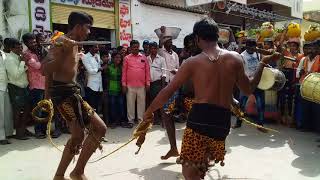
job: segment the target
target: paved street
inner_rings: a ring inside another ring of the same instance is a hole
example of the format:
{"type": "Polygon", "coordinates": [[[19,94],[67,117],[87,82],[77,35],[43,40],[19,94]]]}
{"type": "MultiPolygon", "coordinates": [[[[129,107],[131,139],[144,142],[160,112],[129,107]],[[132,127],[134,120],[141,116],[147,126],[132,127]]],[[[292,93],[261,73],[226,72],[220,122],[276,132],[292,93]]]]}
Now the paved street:
{"type": "MultiPolygon", "coordinates": [[[[278,126],[271,126],[281,131],[283,134],[268,133],[270,134],[264,134],[251,127],[244,125],[241,129],[233,130],[227,140],[227,153],[224,167],[217,166],[212,168],[205,180],[225,180],[229,179],[236,180],[242,179],[277,180],[320,180],[320,149],[316,146],[320,143],[315,142],[320,136],[315,134],[298,132],[292,129],[283,128],[278,126]]],[[[165,161],[161,161],[160,156],[167,152],[169,146],[165,131],[157,125],[148,135],[145,143],[139,155],[133,154],[137,149],[133,142],[115,154],[99,162],[87,166],[87,175],[93,180],[182,180],[181,167],[175,164],[175,158],[165,161]]],[[[60,159],[61,153],[52,147],[47,140],[40,140],[34,139],[27,141],[18,141],[11,139],[13,145],[3,146],[0,147],[0,180],[49,180],[54,175],[55,169],[60,159]]],[[[104,144],[105,153],[111,151],[129,139],[131,131],[127,129],[117,128],[118,129],[109,130],[107,135],[109,142],[104,144]]],[[[177,131],[178,144],[180,148],[182,134],[184,129],[184,124],[178,124],[177,131]]],[[[64,135],[55,141],[61,149],[69,135],[64,135]]],[[[93,159],[98,158],[101,154],[99,152],[94,155],[93,159]]],[[[69,167],[68,173],[72,170],[69,167]]]]}

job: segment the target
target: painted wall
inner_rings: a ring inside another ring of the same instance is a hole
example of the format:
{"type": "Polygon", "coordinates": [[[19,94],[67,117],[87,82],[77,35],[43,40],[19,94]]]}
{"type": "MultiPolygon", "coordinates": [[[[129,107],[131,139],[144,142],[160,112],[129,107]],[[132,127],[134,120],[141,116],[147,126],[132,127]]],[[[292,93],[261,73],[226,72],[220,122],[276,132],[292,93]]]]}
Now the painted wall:
{"type": "Polygon", "coordinates": [[[29,19],[28,4],[28,0],[0,0],[0,36],[1,34],[4,38],[7,37],[14,37],[20,39],[23,33],[28,32],[29,30],[29,19]]]}
{"type": "Polygon", "coordinates": [[[202,18],[204,16],[198,14],[181,11],[165,8],[143,4],[136,0],[132,0],[131,4],[132,16],[131,14],[132,20],[133,39],[139,40],[142,43],[145,39],[159,42],[154,30],[162,26],[172,26],[181,28],[182,30],[179,35],[178,39],[174,40],[173,43],[175,45],[179,48],[183,48],[183,40],[185,36],[192,32],[194,23],[202,18]]]}

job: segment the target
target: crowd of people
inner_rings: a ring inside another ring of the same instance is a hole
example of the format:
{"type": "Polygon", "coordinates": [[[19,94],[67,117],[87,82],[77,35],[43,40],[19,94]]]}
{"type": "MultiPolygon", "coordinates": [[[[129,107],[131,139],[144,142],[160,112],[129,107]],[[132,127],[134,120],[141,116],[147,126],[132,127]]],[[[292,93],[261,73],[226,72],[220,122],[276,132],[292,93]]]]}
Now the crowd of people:
{"type": "MultiPolygon", "coordinates": [[[[184,49],[177,49],[172,43],[172,37],[161,37],[158,42],[145,40],[141,47],[139,41],[132,40],[129,47],[120,46],[113,49],[106,45],[95,45],[80,47],[78,51],[79,62],[77,81],[81,88],[81,95],[102,118],[108,127],[115,128],[119,126],[126,128],[132,128],[135,123],[142,121],[145,109],[161,90],[173,79],[181,64],[188,58],[202,52],[195,46],[194,37],[191,34],[185,37],[184,49]]],[[[0,108],[1,121],[0,138],[0,144],[10,144],[9,137],[13,136],[13,129],[16,129],[15,139],[26,140],[31,136],[41,139],[46,137],[46,123],[33,120],[30,115],[31,110],[45,97],[45,77],[41,72],[41,65],[47,54],[47,47],[41,44],[44,40],[42,34],[23,34],[22,41],[12,38],[1,39],[2,46],[0,66],[0,108]],[[27,127],[31,122],[34,126],[34,133],[29,131],[27,127]],[[22,43],[27,47],[24,52],[22,43]]],[[[258,48],[277,51],[285,55],[296,59],[296,62],[280,59],[272,64],[273,68],[278,68],[285,74],[287,81],[284,88],[278,92],[277,101],[272,111],[280,112],[281,116],[280,121],[284,124],[305,131],[319,131],[319,105],[302,98],[300,94],[300,85],[306,75],[313,72],[320,72],[320,46],[319,41],[305,42],[302,46],[300,41],[294,40],[284,40],[276,41],[266,37],[263,42],[258,42],[256,38],[244,37],[236,39],[230,29],[230,41],[226,43],[219,43],[221,48],[240,53],[243,59],[246,75],[252,78],[263,55],[253,49],[258,48]]],[[[177,92],[160,111],[155,113],[155,124],[175,128],[170,122],[171,118],[178,122],[185,122],[187,111],[184,105],[184,97],[193,98],[192,87],[187,84],[177,92]],[[171,109],[174,104],[174,111],[171,109]]],[[[256,100],[257,114],[257,124],[261,125],[265,124],[265,92],[257,88],[253,94],[256,100]]],[[[68,127],[57,110],[54,117],[55,129],[51,136],[56,139],[63,133],[68,133],[68,127]]],[[[242,94],[239,90],[235,90],[234,97],[239,99],[241,108],[245,111],[248,97],[242,94]]],[[[237,120],[233,128],[240,128],[242,120],[237,120]]],[[[39,116],[44,116],[43,112],[39,112],[39,116]]],[[[104,40],[102,37],[96,40],[104,40]]]]}

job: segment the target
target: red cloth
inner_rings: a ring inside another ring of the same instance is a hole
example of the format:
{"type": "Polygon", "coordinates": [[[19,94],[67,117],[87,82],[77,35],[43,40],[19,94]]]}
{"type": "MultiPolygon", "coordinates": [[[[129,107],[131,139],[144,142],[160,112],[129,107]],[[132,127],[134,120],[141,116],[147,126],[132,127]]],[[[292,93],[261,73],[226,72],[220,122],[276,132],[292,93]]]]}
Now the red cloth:
{"type": "Polygon", "coordinates": [[[141,87],[150,86],[150,69],[147,57],[139,53],[138,55],[129,54],[129,55],[124,58],[124,60],[122,70],[122,85],[128,87],[141,87]]]}
{"type": "Polygon", "coordinates": [[[44,90],[45,88],[45,76],[42,75],[41,70],[41,63],[37,55],[29,50],[27,50],[23,55],[23,57],[25,61],[28,68],[27,72],[29,84],[29,88],[32,90],[33,89],[40,89],[44,90]]]}

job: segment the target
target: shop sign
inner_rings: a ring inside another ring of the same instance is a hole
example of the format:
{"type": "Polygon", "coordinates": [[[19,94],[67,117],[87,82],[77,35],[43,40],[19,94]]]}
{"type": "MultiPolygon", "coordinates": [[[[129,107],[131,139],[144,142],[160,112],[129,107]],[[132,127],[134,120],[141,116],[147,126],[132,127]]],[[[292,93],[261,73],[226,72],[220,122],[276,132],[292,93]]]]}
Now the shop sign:
{"type": "Polygon", "coordinates": [[[88,8],[98,9],[103,10],[114,11],[114,0],[51,0],[51,2],[61,4],[76,6],[88,8]]]}
{"type": "Polygon", "coordinates": [[[51,28],[50,8],[50,0],[31,0],[29,1],[30,5],[30,10],[31,24],[30,22],[31,28],[31,32],[35,34],[41,33],[42,34],[47,38],[51,36],[52,35],[51,28]]]}
{"type": "Polygon", "coordinates": [[[120,35],[119,33],[120,41],[120,45],[128,47],[132,39],[132,28],[131,19],[130,4],[130,0],[120,0],[119,3],[119,29],[120,35]]]}

